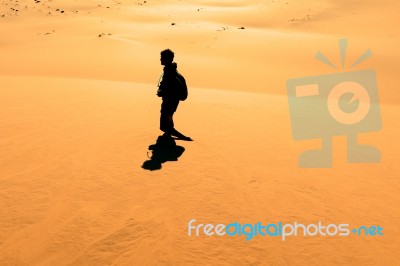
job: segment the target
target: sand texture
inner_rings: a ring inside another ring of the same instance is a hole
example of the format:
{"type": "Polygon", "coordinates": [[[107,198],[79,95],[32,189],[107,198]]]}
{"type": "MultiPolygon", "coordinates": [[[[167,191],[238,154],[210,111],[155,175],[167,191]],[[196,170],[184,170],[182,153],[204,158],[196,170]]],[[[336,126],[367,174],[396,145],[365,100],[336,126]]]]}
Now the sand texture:
{"type": "Polygon", "coordinates": [[[257,1],[199,1],[58,0],[0,1],[0,265],[400,265],[400,164],[400,134],[399,45],[400,5],[398,1],[257,1]],[[321,140],[297,141],[293,138],[286,86],[287,79],[366,69],[375,69],[383,130],[360,134],[359,143],[376,146],[382,153],[381,163],[347,163],[346,136],[333,137],[333,164],[331,168],[300,168],[297,157],[304,150],[321,147],[321,140]],[[189,98],[179,106],[174,118],[177,129],[193,138],[193,142],[176,140],[182,152],[176,161],[168,161],[152,171],[142,168],[152,154],[148,149],[162,133],[159,129],[160,99],[156,95],[156,85],[162,70],[159,59],[161,49],[173,49],[178,67],[189,83],[189,98]],[[384,228],[384,236],[302,236],[286,238],[256,236],[248,242],[243,236],[188,236],[188,222],[193,219],[198,223],[225,224],[262,222],[348,224],[352,226],[379,225],[384,228]],[[342,69],[338,39],[348,39],[345,63],[342,69]],[[350,66],[367,49],[372,50],[372,56],[350,70],[350,66]],[[318,50],[336,65],[335,69],[315,59],[318,50]]]}

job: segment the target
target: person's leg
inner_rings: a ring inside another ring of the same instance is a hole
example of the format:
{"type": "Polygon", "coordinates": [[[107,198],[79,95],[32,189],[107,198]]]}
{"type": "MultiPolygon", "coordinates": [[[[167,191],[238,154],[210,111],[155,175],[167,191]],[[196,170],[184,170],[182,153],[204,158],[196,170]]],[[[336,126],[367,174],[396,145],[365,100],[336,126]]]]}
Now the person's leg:
{"type": "Polygon", "coordinates": [[[179,100],[170,99],[166,98],[165,100],[164,98],[161,107],[160,125],[160,129],[167,134],[171,135],[171,131],[172,132],[174,128],[173,115],[176,110],[179,103],[179,100]]]}
{"type": "Polygon", "coordinates": [[[171,131],[172,133],[175,129],[174,128],[174,125],[173,116],[177,109],[179,102],[179,100],[171,100],[169,104],[170,117],[170,121],[171,131]]]}
{"type": "Polygon", "coordinates": [[[170,129],[169,134],[178,138],[178,139],[190,141],[192,140],[191,138],[184,135],[178,131],[174,128],[173,115],[177,109],[177,108],[179,104],[179,100],[174,100],[170,102],[171,111],[170,120],[170,124],[171,128],[170,129]]]}
{"type": "Polygon", "coordinates": [[[161,112],[160,121],[160,130],[161,130],[167,134],[171,134],[173,128],[173,124],[172,115],[168,113],[164,112],[161,112]]]}
{"type": "Polygon", "coordinates": [[[164,99],[164,97],[161,105],[160,124],[160,130],[166,133],[167,134],[171,131],[170,124],[170,119],[171,121],[170,114],[170,105],[168,99],[164,99]]]}
{"type": "Polygon", "coordinates": [[[173,118],[174,112],[173,112],[171,113],[170,113],[168,117],[169,127],[171,131],[174,129],[174,123],[173,118]]]}

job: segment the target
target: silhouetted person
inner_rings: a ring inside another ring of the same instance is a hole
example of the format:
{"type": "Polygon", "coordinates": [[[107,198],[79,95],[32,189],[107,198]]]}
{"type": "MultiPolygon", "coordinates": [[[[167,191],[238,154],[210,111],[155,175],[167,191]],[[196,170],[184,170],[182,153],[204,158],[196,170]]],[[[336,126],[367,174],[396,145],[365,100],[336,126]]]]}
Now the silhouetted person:
{"type": "Polygon", "coordinates": [[[192,139],[184,135],[179,132],[174,128],[173,115],[177,109],[180,101],[177,88],[177,64],[173,62],[174,56],[174,52],[169,49],[161,51],[161,56],[160,60],[162,65],[164,65],[163,73],[159,81],[157,95],[162,98],[160,121],[160,128],[164,133],[164,137],[169,137],[174,136],[179,139],[191,141],[192,139]]]}

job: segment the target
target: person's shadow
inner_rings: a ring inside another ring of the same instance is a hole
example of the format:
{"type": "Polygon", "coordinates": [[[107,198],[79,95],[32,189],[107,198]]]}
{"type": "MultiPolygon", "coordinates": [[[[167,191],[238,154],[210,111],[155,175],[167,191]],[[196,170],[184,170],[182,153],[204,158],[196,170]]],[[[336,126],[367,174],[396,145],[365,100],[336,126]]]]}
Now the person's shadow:
{"type": "Polygon", "coordinates": [[[162,163],[169,161],[177,161],[180,156],[182,155],[186,148],[177,145],[173,137],[163,135],[158,137],[156,143],[149,146],[148,156],[150,160],[145,161],[142,166],[142,168],[150,171],[159,170],[162,168],[162,163]]]}

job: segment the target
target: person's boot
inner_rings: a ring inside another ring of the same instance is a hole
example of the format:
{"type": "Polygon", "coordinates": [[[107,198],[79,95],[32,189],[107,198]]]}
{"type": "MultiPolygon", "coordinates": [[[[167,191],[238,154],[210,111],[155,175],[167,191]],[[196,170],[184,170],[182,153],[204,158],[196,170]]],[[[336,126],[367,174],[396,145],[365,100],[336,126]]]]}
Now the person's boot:
{"type": "Polygon", "coordinates": [[[192,139],[191,138],[184,135],[175,129],[172,129],[171,134],[171,135],[176,137],[181,140],[192,141],[192,139]]]}

